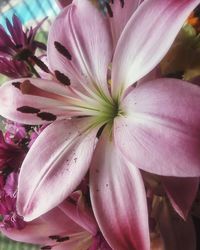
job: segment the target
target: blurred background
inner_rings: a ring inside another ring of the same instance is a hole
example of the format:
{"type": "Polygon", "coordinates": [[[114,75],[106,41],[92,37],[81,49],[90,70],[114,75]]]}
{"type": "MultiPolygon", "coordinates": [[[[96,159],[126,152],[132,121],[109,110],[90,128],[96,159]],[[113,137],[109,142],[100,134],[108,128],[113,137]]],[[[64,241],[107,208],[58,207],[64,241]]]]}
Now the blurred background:
{"type": "MultiPolygon", "coordinates": [[[[11,22],[13,14],[17,15],[25,27],[29,28],[31,26],[36,26],[40,21],[46,17],[49,17],[43,24],[38,33],[36,39],[43,42],[47,42],[47,36],[49,28],[52,22],[55,17],[60,11],[57,5],[55,0],[0,0],[0,23],[6,30],[6,18],[8,18],[11,22]]],[[[14,242],[0,234],[0,250],[38,250],[40,247],[20,243],[14,242]]],[[[5,76],[0,74],[0,83],[5,82],[5,76]]]]}

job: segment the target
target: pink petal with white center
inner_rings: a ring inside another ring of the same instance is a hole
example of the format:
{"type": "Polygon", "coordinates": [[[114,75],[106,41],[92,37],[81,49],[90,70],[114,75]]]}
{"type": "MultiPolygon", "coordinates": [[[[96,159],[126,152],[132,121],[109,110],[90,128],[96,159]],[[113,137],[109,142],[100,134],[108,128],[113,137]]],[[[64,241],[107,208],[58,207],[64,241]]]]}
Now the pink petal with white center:
{"type": "Polygon", "coordinates": [[[104,134],[100,139],[95,152],[92,162],[90,176],[91,197],[92,207],[98,224],[103,235],[111,247],[112,249],[125,250],[135,249],[140,250],[149,250],[150,246],[149,238],[148,217],[145,188],[139,171],[130,163],[124,159],[121,153],[110,139],[108,134],[104,134]]]}
{"type": "Polygon", "coordinates": [[[75,0],[72,4],[66,7],[56,19],[53,24],[49,34],[48,45],[48,56],[49,64],[52,70],[57,70],[67,75],[72,81],[79,82],[80,87],[91,88],[95,90],[98,88],[109,96],[107,85],[107,72],[108,66],[111,61],[112,53],[112,39],[108,21],[93,3],[87,0],[75,0]]]}
{"type": "Polygon", "coordinates": [[[48,126],[39,136],[34,143],[27,155],[22,165],[19,177],[17,207],[19,214],[25,217],[25,220],[29,221],[43,214],[59,204],[77,187],[87,172],[95,146],[98,127],[94,128],[89,128],[93,125],[89,118],[81,119],[57,121],[48,126]],[[56,189],[56,195],[51,195],[55,193],[56,189]]]}
{"type": "Polygon", "coordinates": [[[92,211],[88,206],[84,196],[83,195],[81,191],[77,191],[73,193],[72,194],[66,201],[65,201],[59,205],[59,207],[66,215],[83,228],[94,236],[97,234],[98,228],[97,224],[92,211]],[[77,196],[76,201],[73,198],[73,196],[77,196]]]}
{"type": "Polygon", "coordinates": [[[183,25],[186,19],[192,11],[200,2],[199,0],[155,0],[146,0],[140,5],[127,24],[120,38],[114,55],[112,67],[113,67],[112,76],[112,92],[115,97],[117,97],[129,86],[134,83],[152,70],[161,60],[167,52],[175,39],[177,34],[183,25]]]}
{"type": "Polygon", "coordinates": [[[183,177],[195,177],[200,176],[200,156],[199,152],[200,144],[200,115],[199,111],[200,101],[200,88],[196,86],[180,80],[170,79],[160,79],[144,83],[135,88],[123,101],[121,108],[125,114],[124,117],[119,117],[114,120],[114,132],[116,142],[124,155],[136,166],[146,171],[160,175],[183,177]]]}
{"type": "Polygon", "coordinates": [[[41,124],[48,123],[60,118],[72,116],[73,114],[77,115],[77,112],[66,110],[66,106],[68,103],[67,95],[69,91],[65,87],[58,83],[51,81],[40,79],[28,78],[30,79],[18,79],[10,81],[6,83],[0,87],[0,114],[8,119],[21,123],[32,124],[41,124]]]}
{"type": "Polygon", "coordinates": [[[197,194],[199,183],[199,178],[187,178],[167,177],[162,177],[162,183],[173,207],[180,216],[184,219],[186,219],[189,212],[192,206],[194,200],[197,194]]]}
{"type": "Polygon", "coordinates": [[[15,229],[5,229],[1,228],[1,232],[8,237],[16,241],[24,242],[28,243],[37,244],[47,244],[54,243],[50,236],[57,235],[63,235],[63,232],[65,232],[65,235],[70,234],[75,234],[80,232],[84,230],[75,223],[68,217],[58,208],[54,208],[54,209],[47,213],[43,216],[33,221],[26,224],[25,228],[21,230],[15,229]]]}
{"type": "Polygon", "coordinates": [[[113,44],[115,48],[116,46],[116,45],[121,34],[125,26],[129,20],[131,16],[135,11],[140,4],[141,2],[141,0],[125,0],[123,5],[122,1],[117,0],[112,4],[110,4],[113,13],[113,17],[109,17],[109,22],[110,22],[113,39],[113,44]]]}

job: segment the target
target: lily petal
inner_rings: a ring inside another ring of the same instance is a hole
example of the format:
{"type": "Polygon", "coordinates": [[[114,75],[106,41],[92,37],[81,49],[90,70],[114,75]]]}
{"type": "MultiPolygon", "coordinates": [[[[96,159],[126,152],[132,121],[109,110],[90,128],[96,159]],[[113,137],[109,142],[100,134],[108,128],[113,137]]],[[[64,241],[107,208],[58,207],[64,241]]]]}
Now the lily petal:
{"type": "Polygon", "coordinates": [[[126,88],[134,83],[152,70],[162,59],[169,49],[186,19],[192,11],[200,2],[199,0],[181,0],[183,1],[175,0],[146,0],[140,5],[127,24],[119,40],[113,60],[112,83],[112,92],[115,97],[118,97],[126,88]]]}
{"type": "Polygon", "coordinates": [[[53,243],[51,236],[54,235],[62,235],[64,231],[66,235],[67,234],[75,234],[82,231],[82,228],[80,227],[75,223],[68,217],[58,208],[54,208],[54,209],[47,213],[43,216],[31,222],[27,223],[24,229],[20,230],[12,228],[9,229],[1,228],[1,232],[6,236],[13,240],[23,242],[35,244],[44,244],[42,245],[53,243]]]}
{"type": "Polygon", "coordinates": [[[74,195],[78,196],[76,202],[71,202],[70,198],[71,196],[65,201],[59,205],[59,207],[66,215],[83,228],[94,236],[97,234],[98,228],[98,227],[93,214],[91,208],[88,207],[84,197],[80,190],[72,194],[72,196],[74,195]]]}
{"type": "Polygon", "coordinates": [[[77,187],[87,172],[96,142],[96,135],[99,127],[86,131],[91,125],[91,120],[86,118],[79,120],[66,120],[55,122],[48,126],[39,136],[34,143],[26,157],[22,165],[19,177],[19,181],[17,205],[18,213],[24,217],[28,221],[38,217],[59,204],[77,187]],[[53,195],[55,191],[56,189],[56,195],[53,195]]]}
{"type": "Polygon", "coordinates": [[[121,34],[125,26],[129,20],[131,16],[135,11],[140,4],[141,2],[141,0],[128,0],[124,1],[124,4],[121,2],[117,0],[118,1],[114,1],[114,3],[110,5],[113,13],[113,17],[109,17],[109,22],[110,22],[113,40],[114,47],[116,47],[116,45],[121,34]]]}
{"type": "Polygon", "coordinates": [[[170,79],[159,79],[150,82],[144,83],[135,88],[124,100],[121,107],[125,114],[124,118],[122,117],[115,119],[114,123],[115,139],[117,144],[125,156],[136,166],[146,171],[161,175],[184,177],[196,177],[200,175],[200,156],[199,152],[200,144],[200,114],[198,108],[200,105],[200,89],[196,86],[180,80],[170,79]]]}
{"type": "Polygon", "coordinates": [[[148,217],[145,189],[143,183],[140,173],[134,166],[124,159],[120,152],[108,138],[109,135],[104,134],[98,143],[92,162],[90,176],[91,184],[91,200],[95,216],[102,233],[112,249],[125,250],[135,249],[142,250],[149,250],[149,240],[148,217]]]}
{"type": "Polygon", "coordinates": [[[48,241],[48,236],[56,233],[53,231],[52,233],[52,229],[54,229],[48,225],[50,224],[45,224],[41,219],[37,219],[30,223],[26,225],[26,226],[24,229],[20,230],[12,228],[13,229],[7,229],[1,228],[1,233],[7,237],[13,240],[22,242],[26,243],[37,244],[46,244],[48,241]]]}
{"type": "Polygon", "coordinates": [[[193,202],[197,194],[199,183],[199,178],[187,178],[167,177],[162,177],[162,184],[163,184],[172,205],[176,211],[182,218],[186,220],[187,215],[191,208],[193,202]]]}
{"type": "Polygon", "coordinates": [[[77,234],[73,234],[69,236],[69,240],[65,241],[64,243],[58,244],[52,248],[54,249],[52,250],[84,250],[88,250],[90,246],[92,243],[92,237],[88,232],[84,231],[77,234]]]}
{"type": "Polygon", "coordinates": [[[95,6],[91,1],[85,0],[75,0],[72,4],[66,7],[56,19],[53,24],[49,34],[48,45],[48,56],[49,64],[52,70],[57,70],[65,74],[72,80],[81,84],[83,88],[87,88],[89,83],[89,88],[92,88],[95,92],[98,88],[109,96],[109,92],[107,86],[107,72],[108,66],[111,61],[112,53],[112,40],[110,32],[108,20],[103,15],[95,6]]]}
{"type": "Polygon", "coordinates": [[[41,124],[48,123],[60,118],[67,117],[71,116],[73,112],[68,112],[66,109],[67,99],[66,97],[69,91],[65,87],[58,83],[49,80],[29,78],[23,79],[18,79],[10,81],[6,83],[0,87],[0,114],[6,118],[20,123],[31,124],[41,124]]]}

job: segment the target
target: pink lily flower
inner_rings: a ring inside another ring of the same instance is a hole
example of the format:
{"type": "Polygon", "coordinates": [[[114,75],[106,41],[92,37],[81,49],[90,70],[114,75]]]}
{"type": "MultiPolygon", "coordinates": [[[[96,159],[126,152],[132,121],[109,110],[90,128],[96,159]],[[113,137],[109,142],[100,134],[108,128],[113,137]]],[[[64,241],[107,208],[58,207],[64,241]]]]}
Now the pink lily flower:
{"type": "Polygon", "coordinates": [[[16,241],[17,241],[40,245],[42,247],[39,249],[66,250],[66,249],[71,250],[77,249],[84,250],[112,250],[108,245],[99,231],[97,224],[91,211],[87,204],[83,195],[81,191],[75,191],[70,197],[70,198],[64,201],[57,207],[40,217],[30,222],[26,223],[20,231],[18,228],[1,228],[1,232],[8,237],[16,241]]]}
{"type": "Polygon", "coordinates": [[[148,250],[150,246],[149,238],[148,217],[145,188],[139,169],[164,176],[195,177],[200,175],[199,134],[200,117],[198,109],[200,102],[200,91],[199,87],[174,79],[159,79],[143,83],[135,87],[133,85],[152,70],[159,63],[170,47],[188,15],[200,2],[196,0],[146,0],[139,7],[140,1],[127,0],[122,8],[120,1],[116,1],[111,5],[112,17],[105,17],[89,0],[75,0],[72,4],[66,7],[56,19],[50,32],[48,46],[48,59],[50,67],[54,72],[60,83],[47,80],[26,78],[11,81],[0,88],[0,95],[1,115],[18,122],[32,124],[43,124],[52,122],[37,138],[27,155],[21,169],[19,180],[18,203],[18,212],[27,220],[32,220],[48,211],[59,204],[78,186],[90,167],[90,187],[92,207],[99,226],[105,238],[113,249],[131,249],[148,250]],[[111,64],[111,86],[107,80],[107,71],[111,64]]]}

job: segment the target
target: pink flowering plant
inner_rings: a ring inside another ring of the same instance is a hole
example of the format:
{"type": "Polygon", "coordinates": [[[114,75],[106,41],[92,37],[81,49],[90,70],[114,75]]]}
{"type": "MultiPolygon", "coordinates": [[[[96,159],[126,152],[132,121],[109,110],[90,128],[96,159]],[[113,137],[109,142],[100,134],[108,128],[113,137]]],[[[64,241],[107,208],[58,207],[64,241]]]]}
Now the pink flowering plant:
{"type": "MultiPolygon", "coordinates": [[[[68,249],[79,250],[152,250],[156,249],[177,250],[198,250],[198,230],[197,221],[199,206],[197,196],[199,187],[200,165],[200,105],[199,70],[192,64],[181,68],[176,60],[181,60],[180,47],[184,52],[188,49],[184,40],[191,41],[194,55],[198,50],[200,20],[199,15],[199,0],[95,0],[80,0],[66,1],[58,0],[61,11],[52,24],[48,37],[46,57],[42,58],[35,55],[36,47],[46,48],[33,39],[37,30],[29,31],[29,36],[33,37],[32,42],[19,52],[15,42],[21,39],[22,27],[17,17],[13,16],[13,26],[7,22],[11,35],[8,40],[13,42],[2,51],[7,53],[1,60],[15,60],[25,54],[22,61],[29,73],[25,75],[15,67],[16,74],[9,75],[13,78],[0,87],[0,115],[7,119],[5,130],[0,139],[1,197],[0,212],[2,216],[1,229],[2,233],[14,240],[41,245],[41,249],[64,250],[68,249]]],[[[8,39],[5,31],[0,31],[8,39]]],[[[186,58],[190,59],[190,52],[186,58]]]]}

